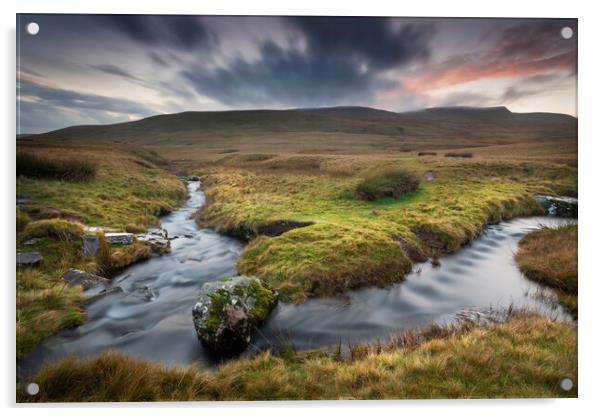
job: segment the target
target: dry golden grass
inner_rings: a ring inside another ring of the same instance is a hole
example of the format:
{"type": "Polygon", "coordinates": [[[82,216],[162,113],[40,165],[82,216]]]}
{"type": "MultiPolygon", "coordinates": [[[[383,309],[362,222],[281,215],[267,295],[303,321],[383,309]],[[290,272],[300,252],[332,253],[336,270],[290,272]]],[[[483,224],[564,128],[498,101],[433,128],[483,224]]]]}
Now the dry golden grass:
{"type": "Polygon", "coordinates": [[[264,353],[252,359],[241,359],[221,366],[216,373],[202,372],[193,368],[168,368],[115,353],[106,353],[97,358],[87,359],[70,358],[47,366],[33,380],[40,385],[40,395],[28,396],[19,385],[17,395],[18,402],[33,401],[137,401],[216,400],[416,399],[435,398],[568,397],[577,397],[577,368],[576,327],[529,315],[519,315],[510,321],[490,328],[473,328],[469,331],[445,332],[442,337],[435,336],[419,345],[400,346],[370,351],[352,358],[343,358],[338,355],[319,351],[281,356],[264,353]],[[572,391],[564,392],[559,388],[560,380],[569,377],[576,383],[572,391]]]}
{"type": "Polygon", "coordinates": [[[573,315],[577,315],[578,269],[578,228],[576,224],[553,228],[544,228],[533,232],[525,236],[519,243],[519,249],[515,256],[517,262],[521,270],[528,278],[558,290],[559,300],[573,315]]]}

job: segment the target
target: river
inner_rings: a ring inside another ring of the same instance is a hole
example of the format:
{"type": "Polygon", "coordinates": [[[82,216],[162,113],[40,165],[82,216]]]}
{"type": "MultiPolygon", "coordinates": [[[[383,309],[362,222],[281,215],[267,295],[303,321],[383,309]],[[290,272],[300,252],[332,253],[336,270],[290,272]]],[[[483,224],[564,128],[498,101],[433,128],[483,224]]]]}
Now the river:
{"type": "MultiPolygon", "coordinates": [[[[557,217],[531,217],[516,219],[487,227],[482,235],[455,254],[442,256],[438,268],[429,263],[417,264],[405,280],[386,288],[368,288],[352,291],[340,297],[328,299],[313,299],[300,305],[280,303],[256,334],[246,354],[285,341],[299,350],[352,342],[386,340],[391,333],[401,329],[418,327],[433,322],[441,323],[451,321],[458,312],[474,312],[505,308],[512,304],[516,308],[524,307],[570,322],[570,316],[550,302],[553,292],[526,279],[518,269],[513,259],[519,239],[527,233],[543,226],[556,226],[576,221],[557,217]]],[[[240,242],[207,229],[200,229],[191,217],[205,202],[205,195],[199,188],[199,182],[188,182],[190,197],[182,208],[162,218],[162,224],[171,238],[171,253],[133,265],[114,278],[112,285],[121,287],[124,292],[110,295],[88,306],[88,321],[75,329],[64,331],[43,343],[18,363],[19,379],[36,372],[44,362],[56,360],[71,354],[84,357],[97,355],[104,351],[115,350],[169,365],[195,364],[202,368],[214,368],[217,360],[198,343],[192,321],[191,310],[201,286],[208,281],[236,275],[235,265],[244,248],[240,242]]]]}

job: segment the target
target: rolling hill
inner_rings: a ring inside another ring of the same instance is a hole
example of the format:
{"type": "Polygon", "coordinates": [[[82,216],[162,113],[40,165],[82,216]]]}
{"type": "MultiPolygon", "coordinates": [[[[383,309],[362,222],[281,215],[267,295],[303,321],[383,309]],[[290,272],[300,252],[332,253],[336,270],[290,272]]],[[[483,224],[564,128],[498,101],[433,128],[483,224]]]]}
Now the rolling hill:
{"type": "Polygon", "coordinates": [[[331,137],[343,135],[363,135],[376,136],[438,147],[443,144],[482,145],[575,138],[577,133],[577,118],[563,114],[547,113],[514,113],[503,107],[478,108],[470,107],[442,107],[399,113],[363,107],[330,107],[283,110],[253,110],[206,112],[188,112],[158,115],[131,122],[108,125],[73,126],[29,137],[45,139],[80,140],[111,140],[148,145],[165,143],[174,144],[191,144],[223,138],[248,137],[254,140],[277,134],[283,137],[295,133],[303,136],[321,134],[331,137]]]}

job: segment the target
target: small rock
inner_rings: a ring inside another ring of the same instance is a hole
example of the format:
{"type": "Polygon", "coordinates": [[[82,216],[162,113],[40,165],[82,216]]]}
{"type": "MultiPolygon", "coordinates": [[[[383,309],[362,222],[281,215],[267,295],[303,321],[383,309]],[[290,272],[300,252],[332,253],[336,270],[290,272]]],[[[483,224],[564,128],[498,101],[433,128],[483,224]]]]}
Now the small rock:
{"type": "Polygon", "coordinates": [[[62,278],[71,286],[80,285],[85,291],[91,288],[102,284],[107,286],[110,282],[109,280],[100,276],[80,270],[76,269],[70,269],[62,278]]]}
{"type": "Polygon", "coordinates": [[[427,171],[424,176],[427,181],[431,181],[434,180],[434,173],[431,171],[427,171]]]}
{"type": "Polygon", "coordinates": [[[32,200],[32,199],[29,195],[25,195],[24,194],[20,195],[17,195],[16,202],[17,205],[24,205],[31,204],[32,200]]]}
{"type": "Polygon", "coordinates": [[[187,179],[188,181],[192,181],[197,182],[195,181],[200,181],[200,177],[199,176],[191,175],[192,176],[188,176],[187,179]]]}
{"type": "Polygon", "coordinates": [[[23,245],[35,245],[47,239],[43,237],[36,237],[38,238],[33,238],[24,242],[23,245]]]}
{"type": "Polygon", "coordinates": [[[151,235],[159,236],[160,237],[166,239],[168,238],[168,232],[166,229],[154,227],[155,228],[149,228],[147,233],[151,235]]]}
{"type": "Polygon", "coordinates": [[[16,257],[16,262],[17,266],[35,266],[39,264],[43,259],[42,255],[37,252],[17,252],[16,257]]]}
{"type": "Polygon", "coordinates": [[[535,195],[535,200],[541,207],[545,209],[548,215],[562,217],[566,217],[577,218],[578,214],[578,199],[570,197],[558,197],[543,195],[535,195]]]}
{"type": "Polygon", "coordinates": [[[96,301],[112,294],[118,293],[122,293],[123,291],[122,287],[116,286],[118,287],[114,287],[107,289],[105,289],[94,295],[87,298],[82,302],[84,306],[90,305],[92,303],[96,301]]]}
{"type": "Polygon", "coordinates": [[[134,235],[131,233],[107,233],[106,232],[105,237],[108,243],[111,244],[126,245],[133,244],[134,240],[134,235]]]}
{"type": "Polygon", "coordinates": [[[82,238],[84,257],[90,257],[95,256],[98,252],[100,248],[100,243],[98,235],[94,234],[85,234],[82,238]]]}
{"type": "Polygon", "coordinates": [[[155,300],[158,295],[155,289],[148,285],[144,285],[144,286],[136,288],[127,295],[127,303],[132,303],[151,302],[155,300]]]}
{"type": "Polygon", "coordinates": [[[252,277],[240,276],[206,283],[202,286],[199,298],[192,310],[193,319],[198,338],[203,345],[214,352],[226,355],[242,351],[246,348],[250,341],[253,332],[268,316],[277,303],[277,292],[268,287],[257,278],[252,277]]]}
{"type": "Polygon", "coordinates": [[[137,240],[145,242],[151,246],[154,252],[160,253],[164,253],[169,251],[170,247],[170,241],[167,230],[160,228],[150,228],[146,234],[137,234],[136,237],[137,240]]]}

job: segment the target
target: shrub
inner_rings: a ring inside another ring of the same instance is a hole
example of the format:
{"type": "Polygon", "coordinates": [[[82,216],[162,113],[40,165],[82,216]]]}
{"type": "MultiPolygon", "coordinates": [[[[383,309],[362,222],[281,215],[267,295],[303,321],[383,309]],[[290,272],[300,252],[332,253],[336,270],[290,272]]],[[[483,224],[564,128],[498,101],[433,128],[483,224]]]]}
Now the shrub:
{"type": "Polygon", "coordinates": [[[418,156],[435,156],[438,154],[435,152],[420,152],[419,151],[418,156]]]}
{"type": "Polygon", "coordinates": [[[34,238],[48,237],[56,240],[69,241],[75,241],[82,237],[84,230],[79,224],[63,220],[50,219],[48,220],[42,220],[28,223],[25,227],[21,237],[23,241],[34,238]]]}
{"type": "Polygon", "coordinates": [[[21,175],[34,178],[61,180],[72,182],[86,182],[95,178],[97,169],[96,165],[88,161],[75,159],[55,160],[40,157],[30,153],[18,153],[16,159],[16,170],[17,176],[21,175]]]}
{"type": "Polygon", "coordinates": [[[473,157],[473,153],[467,152],[450,152],[445,154],[445,157],[452,157],[467,158],[471,158],[473,157]]]}
{"type": "Polygon", "coordinates": [[[420,182],[419,178],[415,173],[399,168],[386,168],[373,173],[365,178],[356,188],[356,194],[362,199],[371,201],[387,197],[393,198],[397,198],[417,190],[420,182]]]}

